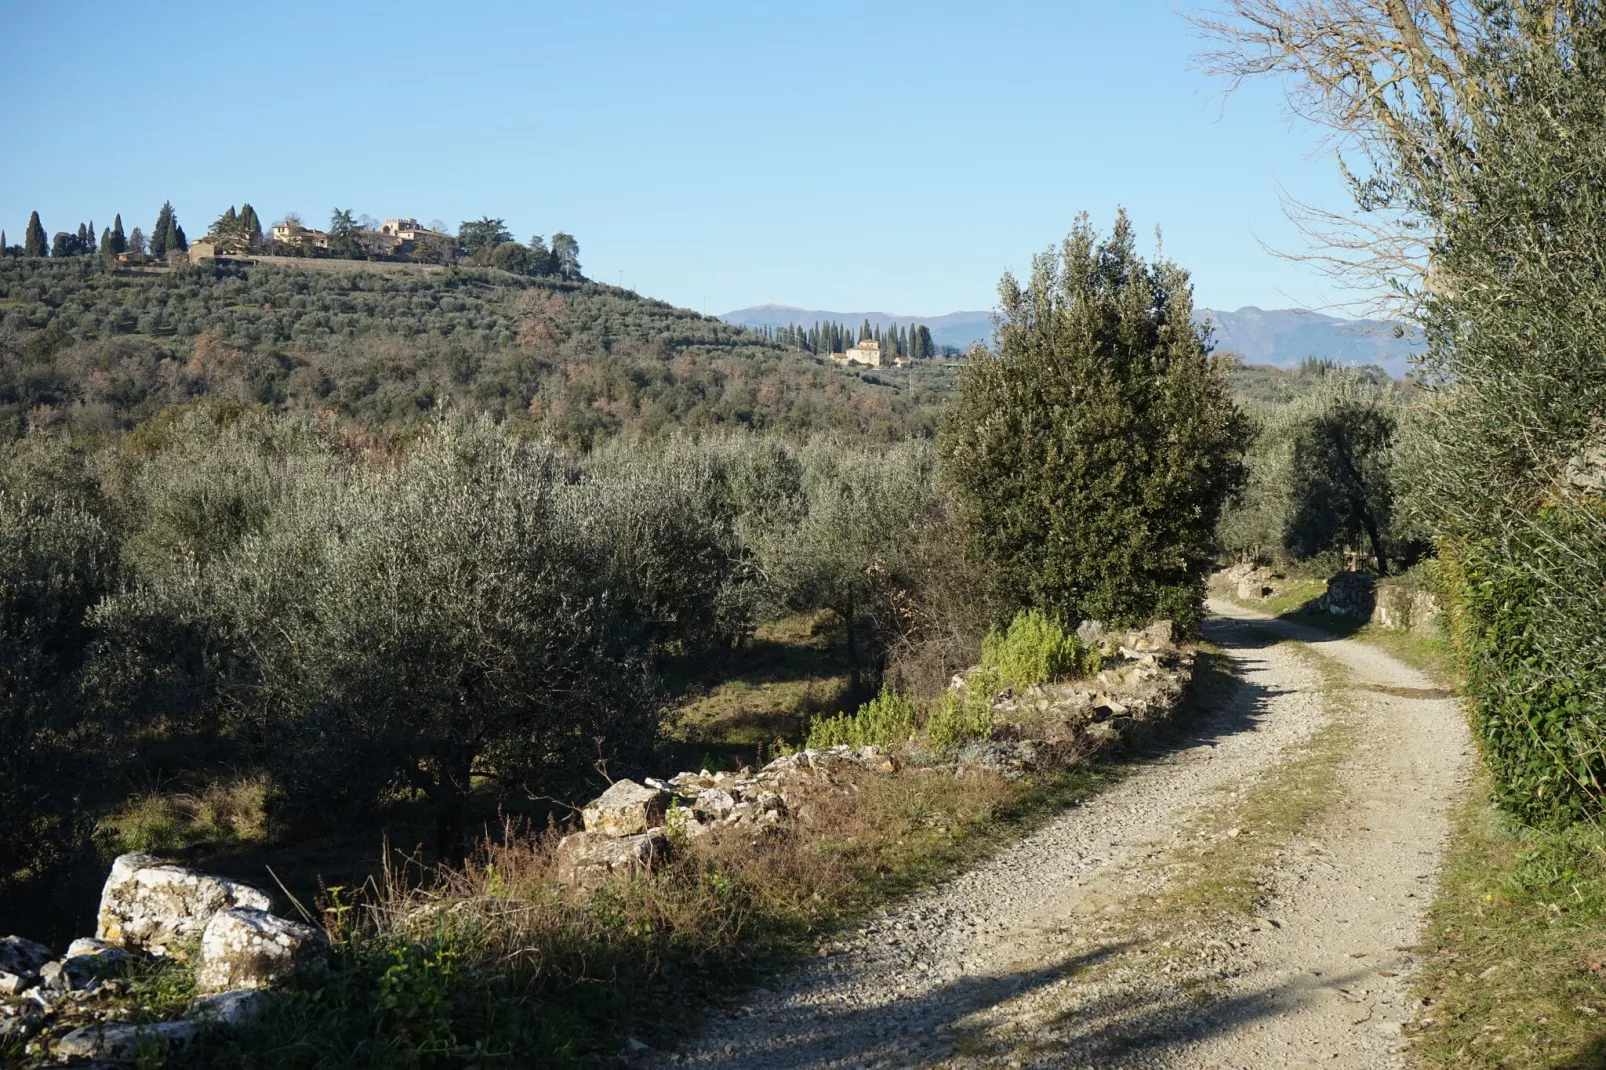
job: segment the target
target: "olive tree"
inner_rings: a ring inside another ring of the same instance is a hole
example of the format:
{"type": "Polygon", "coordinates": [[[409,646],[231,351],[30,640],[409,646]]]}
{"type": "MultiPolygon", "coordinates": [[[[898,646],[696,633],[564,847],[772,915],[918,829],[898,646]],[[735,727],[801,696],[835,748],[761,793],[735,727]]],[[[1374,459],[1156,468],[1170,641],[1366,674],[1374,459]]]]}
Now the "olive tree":
{"type": "Polygon", "coordinates": [[[0,448],[0,897],[12,897],[77,860],[87,847],[103,771],[109,712],[91,686],[89,651],[98,638],[91,614],[97,602],[120,581],[115,536],[96,506],[92,480],[86,479],[81,459],[63,444],[37,436],[0,448]]]}

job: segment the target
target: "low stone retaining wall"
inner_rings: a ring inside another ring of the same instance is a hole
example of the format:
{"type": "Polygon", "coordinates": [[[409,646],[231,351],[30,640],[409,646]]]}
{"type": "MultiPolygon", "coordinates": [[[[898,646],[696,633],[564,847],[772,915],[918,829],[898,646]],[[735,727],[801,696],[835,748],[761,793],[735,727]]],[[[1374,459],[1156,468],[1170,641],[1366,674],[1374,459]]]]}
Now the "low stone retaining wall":
{"type": "MultiPolygon", "coordinates": [[[[557,879],[570,886],[597,887],[615,877],[649,870],[668,855],[676,837],[694,838],[732,828],[747,834],[781,833],[798,817],[806,817],[809,798],[815,792],[832,789],[841,773],[892,774],[903,764],[956,774],[993,773],[1013,778],[1041,768],[1074,766],[1119,743],[1142,739],[1174,712],[1192,676],[1193,654],[1175,644],[1171,622],[1162,620],[1147,628],[1110,634],[1097,622],[1085,622],[1078,631],[1083,641],[1103,652],[1106,662],[1093,678],[1004,690],[991,697],[996,727],[990,739],[968,742],[941,754],[913,746],[894,755],[878,747],[837,746],[779,757],[758,770],[682,772],[667,779],[620,780],[582,810],[583,830],[566,835],[557,847],[557,879]]],[[[962,691],[973,685],[978,669],[957,675],[949,687],[962,691]]]]}
{"type": "Polygon", "coordinates": [[[1312,602],[1312,608],[1327,613],[1369,621],[1382,626],[1426,634],[1434,631],[1441,609],[1432,594],[1414,586],[1382,580],[1370,573],[1342,572],[1329,579],[1327,592],[1312,602]]]}

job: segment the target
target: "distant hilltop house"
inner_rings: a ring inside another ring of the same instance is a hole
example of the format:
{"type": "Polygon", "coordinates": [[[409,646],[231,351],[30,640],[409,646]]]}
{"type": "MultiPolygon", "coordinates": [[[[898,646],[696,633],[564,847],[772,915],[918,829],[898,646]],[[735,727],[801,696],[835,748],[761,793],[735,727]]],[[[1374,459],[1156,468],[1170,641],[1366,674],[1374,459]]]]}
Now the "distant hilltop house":
{"type": "Polygon", "coordinates": [[[328,236],[327,232],[300,227],[293,224],[281,223],[271,226],[271,236],[274,241],[290,244],[298,243],[322,249],[328,249],[328,236]]]}
{"type": "Polygon", "coordinates": [[[867,338],[861,340],[854,346],[843,352],[829,354],[830,359],[842,365],[857,364],[878,368],[891,365],[902,366],[909,363],[909,358],[901,355],[884,354],[882,343],[874,338],[867,338]]]}
{"type": "Polygon", "coordinates": [[[435,236],[446,237],[420,224],[418,220],[409,217],[387,219],[379,230],[379,234],[396,239],[398,243],[416,241],[423,237],[435,236]]]}
{"type": "MultiPolygon", "coordinates": [[[[445,250],[455,250],[455,238],[432,230],[410,217],[389,218],[376,230],[357,230],[355,236],[358,246],[364,255],[384,257],[409,254],[420,242],[428,241],[445,250]]],[[[299,244],[304,247],[322,250],[330,249],[328,232],[282,223],[272,226],[271,236],[274,241],[287,244],[299,244]]]]}

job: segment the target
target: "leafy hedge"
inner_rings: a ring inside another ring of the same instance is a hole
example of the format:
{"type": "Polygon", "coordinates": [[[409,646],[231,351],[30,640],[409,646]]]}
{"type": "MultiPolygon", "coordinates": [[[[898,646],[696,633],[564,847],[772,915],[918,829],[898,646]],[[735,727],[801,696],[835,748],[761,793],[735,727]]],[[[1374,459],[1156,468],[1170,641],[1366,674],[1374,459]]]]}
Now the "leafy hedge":
{"type": "Polygon", "coordinates": [[[1476,729],[1485,758],[1495,775],[1497,798],[1502,806],[1530,824],[1555,827],[1599,815],[1606,807],[1606,657],[1602,657],[1602,625],[1606,620],[1606,504],[1598,501],[1549,504],[1506,541],[1467,540],[1443,545],[1434,573],[1446,597],[1450,627],[1466,675],[1476,729]]]}

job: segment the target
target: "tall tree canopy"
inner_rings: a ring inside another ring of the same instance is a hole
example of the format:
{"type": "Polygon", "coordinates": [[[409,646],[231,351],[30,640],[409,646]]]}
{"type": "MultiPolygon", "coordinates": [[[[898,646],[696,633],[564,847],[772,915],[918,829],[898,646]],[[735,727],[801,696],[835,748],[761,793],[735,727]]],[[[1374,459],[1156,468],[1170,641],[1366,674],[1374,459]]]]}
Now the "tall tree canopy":
{"type": "Polygon", "coordinates": [[[497,246],[514,241],[513,237],[502,219],[493,219],[487,216],[477,220],[461,222],[458,234],[458,241],[464,253],[471,256],[483,249],[493,249],[497,246]]]}
{"type": "Polygon", "coordinates": [[[1150,264],[1135,252],[1130,224],[1122,212],[1108,238],[1100,238],[1083,214],[1060,250],[1040,254],[1024,287],[1006,272],[1001,284],[1000,351],[974,350],[961,378],[961,394],[945,418],[941,441],[948,474],[959,495],[979,557],[989,563],[993,586],[1005,610],[1034,605],[1069,620],[1135,621],[1164,615],[1190,627],[1199,617],[1215,527],[1225,502],[1241,482],[1248,424],[1227,394],[1224,374],[1209,355],[1203,330],[1193,324],[1189,276],[1169,260],[1150,264]]]}
{"type": "Polygon", "coordinates": [[[30,216],[25,235],[24,255],[28,257],[44,257],[48,254],[47,238],[37,211],[33,211],[30,216]]]}

